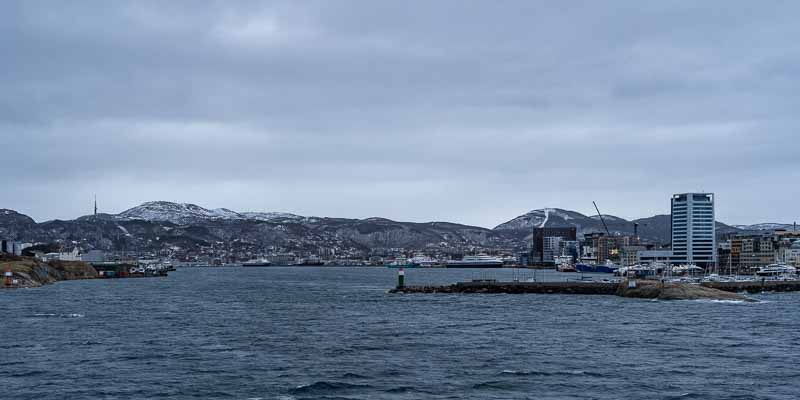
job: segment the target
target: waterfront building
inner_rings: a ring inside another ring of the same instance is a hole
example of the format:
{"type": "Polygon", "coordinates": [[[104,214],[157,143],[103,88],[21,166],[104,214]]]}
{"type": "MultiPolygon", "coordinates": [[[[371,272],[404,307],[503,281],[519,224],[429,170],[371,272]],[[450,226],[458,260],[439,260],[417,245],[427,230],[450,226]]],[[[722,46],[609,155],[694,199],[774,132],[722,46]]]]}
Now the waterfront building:
{"type": "Polygon", "coordinates": [[[92,263],[100,263],[106,261],[105,253],[101,250],[91,250],[86,253],[80,256],[81,261],[92,263]]]}
{"type": "Polygon", "coordinates": [[[289,252],[290,253],[280,253],[271,255],[266,258],[274,265],[290,265],[294,264],[297,260],[297,256],[293,253],[289,252]]]}
{"type": "Polygon", "coordinates": [[[672,257],[671,262],[675,264],[693,264],[706,268],[713,266],[716,260],[715,198],[714,193],[686,193],[673,195],[671,202],[671,215],[672,257]]]}
{"type": "Polygon", "coordinates": [[[647,251],[647,246],[641,245],[626,245],[621,248],[620,255],[620,261],[623,266],[629,266],[634,265],[639,263],[639,253],[643,251],[647,251]]]}
{"type": "Polygon", "coordinates": [[[642,264],[651,264],[657,262],[665,263],[669,263],[672,257],[672,250],[642,250],[637,252],[637,263],[642,264]]]}
{"type": "Polygon", "coordinates": [[[555,254],[554,248],[559,249],[563,241],[575,242],[577,239],[577,229],[574,227],[538,227],[533,229],[533,242],[530,262],[535,263],[550,263],[554,262],[553,256],[562,254],[555,254]]]}
{"type": "Polygon", "coordinates": [[[746,273],[754,271],[774,263],[782,263],[800,267],[800,234],[790,231],[776,230],[778,231],[752,234],[744,234],[734,235],[726,241],[719,244],[719,264],[722,269],[729,268],[746,273]]]}
{"type": "Polygon", "coordinates": [[[20,256],[22,255],[22,250],[30,246],[30,245],[11,240],[0,240],[0,253],[5,253],[20,256]]]}
{"type": "Polygon", "coordinates": [[[62,252],[58,253],[58,260],[65,261],[81,261],[80,250],[76,247],[74,247],[72,251],[68,252],[62,252]]]}

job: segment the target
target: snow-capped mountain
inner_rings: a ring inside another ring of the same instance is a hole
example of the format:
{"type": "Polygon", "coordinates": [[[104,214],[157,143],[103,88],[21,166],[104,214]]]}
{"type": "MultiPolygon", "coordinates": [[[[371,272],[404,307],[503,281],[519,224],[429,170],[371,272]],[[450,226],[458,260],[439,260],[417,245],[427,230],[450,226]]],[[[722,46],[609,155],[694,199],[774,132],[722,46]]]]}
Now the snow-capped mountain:
{"type": "MultiPolygon", "coordinates": [[[[595,221],[591,218],[577,212],[555,208],[545,208],[531,211],[527,213],[495,227],[494,230],[503,231],[515,231],[524,230],[530,232],[535,227],[541,228],[547,227],[594,226],[600,221],[595,221]]],[[[611,217],[617,220],[625,220],[615,217],[611,217]]]]}
{"type": "Polygon", "coordinates": [[[251,220],[273,222],[299,222],[303,221],[307,219],[307,217],[302,216],[294,214],[281,212],[244,212],[240,214],[247,219],[251,220]]]}
{"type": "Polygon", "coordinates": [[[238,212],[225,208],[208,209],[194,204],[186,203],[177,203],[162,201],[153,201],[144,203],[123,212],[114,217],[118,220],[141,220],[153,222],[169,222],[181,225],[197,223],[205,221],[234,220],[247,220],[273,222],[279,223],[284,222],[297,222],[308,221],[307,217],[297,215],[289,213],[277,212],[238,212]]]}
{"type": "MultiPolygon", "coordinates": [[[[605,228],[597,217],[557,208],[536,209],[491,229],[444,222],[415,223],[394,221],[377,217],[361,219],[310,217],[278,212],[238,212],[225,208],[207,209],[197,205],[158,201],[145,203],[118,214],[102,214],[81,217],[74,220],[55,220],[38,223],[29,217],[11,210],[0,209],[0,237],[29,242],[54,243],[74,243],[75,238],[82,238],[85,248],[162,250],[167,249],[199,249],[213,243],[229,243],[255,251],[269,247],[308,251],[326,248],[346,251],[400,248],[451,251],[480,248],[514,249],[521,252],[529,247],[534,227],[575,227],[579,236],[593,232],[604,232],[605,228]]],[[[638,233],[643,239],[665,244],[670,242],[670,215],[661,215],[629,221],[615,216],[603,215],[610,234],[632,234],[638,223],[638,233]]],[[[758,224],[745,226],[749,230],[759,229],[790,228],[789,224],[758,224]]],[[[744,232],[740,229],[717,222],[717,234],[744,232]]]]}
{"type": "Polygon", "coordinates": [[[760,224],[746,225],[734,225],[734,227],[744,230],[753,231],[757,230],[770,231],[780,229],[790,230],[794,229],[794,224],[769,223],[758,223],[760,224]]]}
{"type": "Polygon", "coordinates": [[[245,219],[245,217],[238,213],[224,208],[210,210],[194,204],[184,203],[177,203],[162,201],[155,201],[153,202],[147,202],[127,210],[117,215],[117,218],[123,220],[142,220],[154,222],[170,222],[176,224],[190,224],[205,220],[245,219]]]}

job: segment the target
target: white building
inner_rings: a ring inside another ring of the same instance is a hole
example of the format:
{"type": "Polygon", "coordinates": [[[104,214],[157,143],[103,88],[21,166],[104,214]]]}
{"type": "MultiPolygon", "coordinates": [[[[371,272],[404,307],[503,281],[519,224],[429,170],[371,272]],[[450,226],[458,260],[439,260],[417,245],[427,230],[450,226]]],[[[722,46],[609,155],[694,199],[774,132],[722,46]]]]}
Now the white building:
{"type": "Polygon", "coordinates": [[[15,241],[9,240],[0,240],[0,252],[17,255],[18,256],[22,254],[23,247],[21,243],[15,241]]]}
{"type": "Polygon", "coordinates": [[[693,264],[703,267],[709,267],[714,265],[716,260],[716,241],[714,199],[714,193],[686,193],[673,195],[671,202],[672,248],[672,263],[685,264],[693,264]]]}
{"type": "Polygon", "coordinates": [[[544,237],[543,242],[543,262],[553,262],[556,256],[561,256],[561,245],[563,237],[544,237]]]}
{"type": "Polygon", "coordinates": [[[790,248],[783,249],[783,253],[779,255],[779,261],[788,264],[798,267],[800,267],[800,241],[793,244],[790,248]]]}
{"type": "Polygon", "coordinates": [[[58,253],[58,260],[65,261],[81,261],[81,258],[79,250],[76,246],[71,252],[64,252],[58,253]]]}

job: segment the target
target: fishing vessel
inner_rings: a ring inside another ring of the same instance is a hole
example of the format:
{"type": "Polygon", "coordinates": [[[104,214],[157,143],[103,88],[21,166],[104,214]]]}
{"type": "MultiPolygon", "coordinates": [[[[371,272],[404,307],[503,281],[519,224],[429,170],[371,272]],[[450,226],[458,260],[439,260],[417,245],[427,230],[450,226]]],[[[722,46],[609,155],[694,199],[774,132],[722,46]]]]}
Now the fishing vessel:
{"type": "Polygon", "coordinates": [[[578,272],[599,273],[615,273],[620,267],[608,259],[605,264],[590,264],[580,263],[576,265],[576,269],[578,272]]]}
{"type": "Polygon", "coordinates": [[[563,257],[555,257],[556,270],[560,272],[577,272],[576,267],[572,261],[572,257],[568,256],[563,257]]]}
{"type": "Polygon", "coordinates": [[[462,260],[449,260],[445,263],[447,268],[501,268],[503,265],[503,261],[497,257],[493,257],[483,254],[470,256],[464,256],[462,260]]]}

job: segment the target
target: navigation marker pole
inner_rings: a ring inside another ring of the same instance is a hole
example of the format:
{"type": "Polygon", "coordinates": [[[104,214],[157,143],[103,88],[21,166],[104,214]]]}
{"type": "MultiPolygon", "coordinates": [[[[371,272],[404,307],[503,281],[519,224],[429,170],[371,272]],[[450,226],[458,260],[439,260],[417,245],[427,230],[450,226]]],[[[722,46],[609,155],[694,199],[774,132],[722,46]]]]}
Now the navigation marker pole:
{"type": "Polygon", "coordinates": [[[398,271],[398,283],[397,288],[400,289],[404,287],[404,279],[405,273],[403,268],[401,267],[398,271]]]}
{"type": "Polygon", "coordinates": [[[11,286],[12,282],[11,281],[12,275],[13,275],[11,271],[10,266],[7,266],[4,274],[5,276],[5,286],[11,286]]]}

